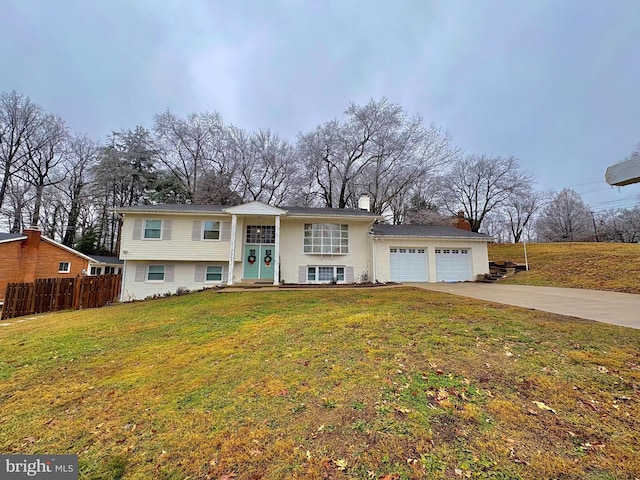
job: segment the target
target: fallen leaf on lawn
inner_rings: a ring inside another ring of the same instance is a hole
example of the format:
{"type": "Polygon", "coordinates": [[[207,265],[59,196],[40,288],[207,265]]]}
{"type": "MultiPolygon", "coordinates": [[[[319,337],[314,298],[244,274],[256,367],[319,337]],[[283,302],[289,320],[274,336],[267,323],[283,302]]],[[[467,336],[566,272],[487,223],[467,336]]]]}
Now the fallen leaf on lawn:
{"type": "Polygon", "coordinates": [[[407,408],[396,406],[395,405],[394,410],[397,412],[403,414],[407,414],[412,412],[412,410],[407,408]]]}
{"type": "Polygon", "coordinates": [[[348,465],[347,461],[344,459],[339,459],[334,461],[335,464],[339,470],[343,471],[347,469],[348,465]]]}
{"type": "Polygon", "coordinates": [[[531,415],[538,416],[539,414],[539,413],[531,409],[527,409],[527,413],[531,415]]]}
{"type": "Polygon", "coordinates": [[[598,366],[597,369],[600,372],[605,374],[609,372],[609,370],[604,366],[598,366]]]}
{"type": "Polygon", "coordinates": [[[546,405],[545,403],[537,401],[533,401],[532,403],[534,403],[539,409],[543,410],[550,411],[555,414],[557,414],[557,412],[552,408],[546,405]]]}
{"type": "Polygon", "coordinates": [[[234,473],[227,473],[229,474],[225,474],[220,477],[219,476],[219,480],[231,480],[236,478],[236,474],[234,473]]]}

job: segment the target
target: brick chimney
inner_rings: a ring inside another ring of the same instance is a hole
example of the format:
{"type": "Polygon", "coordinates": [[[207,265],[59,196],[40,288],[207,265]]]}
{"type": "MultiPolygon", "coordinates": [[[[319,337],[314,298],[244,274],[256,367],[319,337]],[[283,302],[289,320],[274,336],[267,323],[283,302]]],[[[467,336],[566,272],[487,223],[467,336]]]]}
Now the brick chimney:
{"type": "Polygon", "coordinates": [[[468,231],[471,231],[471,227],[469,221],[464,217],[464,213],[463,211],[459,211],[456,218],[456,228],[468,231]]]}
{"type": "Polygon", "coordinates": [[[23,241],[20,262],[20,271],[22,272],[23,278],[18,281],[27,282],[32,282],[35,278],[41,240],[41,231],[35,228],[24,229],[22,233],[27,236],[27,239],[23,241]]]}

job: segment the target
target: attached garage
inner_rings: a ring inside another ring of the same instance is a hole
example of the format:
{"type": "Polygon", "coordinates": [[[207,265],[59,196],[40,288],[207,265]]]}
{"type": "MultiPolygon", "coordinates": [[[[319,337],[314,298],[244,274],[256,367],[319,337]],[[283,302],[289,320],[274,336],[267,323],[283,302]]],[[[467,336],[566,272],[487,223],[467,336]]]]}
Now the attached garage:
{"type": "Polygon", "coordinates": [[[494,239],[489,236],[450,226],[436,225],[396,225],[374,224],[372,230],[373,280],[383,282],[389,281],[400,282],[447,282],[474,281],[477,277],[489,273],[489,268],[487,244],[494,239]]]}
{"type": "Polygon", "coordinates": [[[436,282],[451,282],[468,281],[473,279],[470,250],[469,248],[435,248],[436,268],[436,282]]]}
{"type": "Polygon", "coordinates": [[[391,281],[398,282],[428,282],[428,256],[425,248],[390,247],[390,269],[391,281]]]}

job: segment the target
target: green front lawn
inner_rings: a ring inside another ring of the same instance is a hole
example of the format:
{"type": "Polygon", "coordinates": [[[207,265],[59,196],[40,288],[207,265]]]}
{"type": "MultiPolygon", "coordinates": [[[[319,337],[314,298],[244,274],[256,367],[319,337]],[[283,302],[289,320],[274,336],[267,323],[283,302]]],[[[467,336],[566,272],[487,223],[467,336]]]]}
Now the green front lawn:
{"type": "Polygon", "coordinates": [[[83,479],[211,479],[360,478],[631,479],[640,476],[640,331],[407,288],[225,293],[208,292],[92,310],[47,315],[0,328],[0,452],[5,453],[78,453],[83,479]]]}

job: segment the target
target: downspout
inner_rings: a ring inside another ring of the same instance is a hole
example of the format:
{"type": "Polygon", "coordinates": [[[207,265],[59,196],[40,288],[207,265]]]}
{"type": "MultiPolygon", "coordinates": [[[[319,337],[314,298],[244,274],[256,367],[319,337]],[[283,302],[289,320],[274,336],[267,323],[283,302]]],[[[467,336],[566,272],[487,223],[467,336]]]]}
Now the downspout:
{"type": "MultiPolygon", "coordinates": [[[[120,302],[124,302],[125,292],[125,285],[127,265],[128,262],[125,258],[124,261],[121,273],[122,277],[121,284],[120,298],[120,302]]],[[[124,224],[124,220],[125,214],[118,213],[122,220],[123,221],[119,223],[122,225],[124,224]]],[[[118,259],[124,254],[120,249],[118,259]]],[[[122,243],[119,238],[118,244],[119,243],[121,250],[122,246],[122,243]]],[[[122,233],[122,229],[120,229],[120,233],[119,237],[121,237],[122,233]]]]}
{"type": "Polygon", "coordinates": [[[280,256],[279,252],[280,236],[280,215],[275,215],[275,234],[274,257],[274,286],[278,286],[280,280],[279,276],[280,272],[280,256]]]}
{"type": "Polygon", "coordinates": [[[126,273],[127,269],[127,265],[128,261],[124,259],[124,262],[121,273],[122,277],[121,286],[120,298],[120,302],[124,302],[125,286],[126,273]]]}
{"type": "Polygon", "coordinates": [[[373,253],[372,270],[373,270],[372,274],[372,278],[368,279],[373,283],[377,283],[378,260],[377,249],[377,240],[373,234],[371,234],[372,241],[373,247],[373,253]]]}
{"type": "Polygon", "coordinates": [[[233,213],[232,217],[230,237],[229,260],[228,274],[227,285],[232,287],[233,283],[235,257],[236,232],[237,226],[237,215],[233,213]]]}

